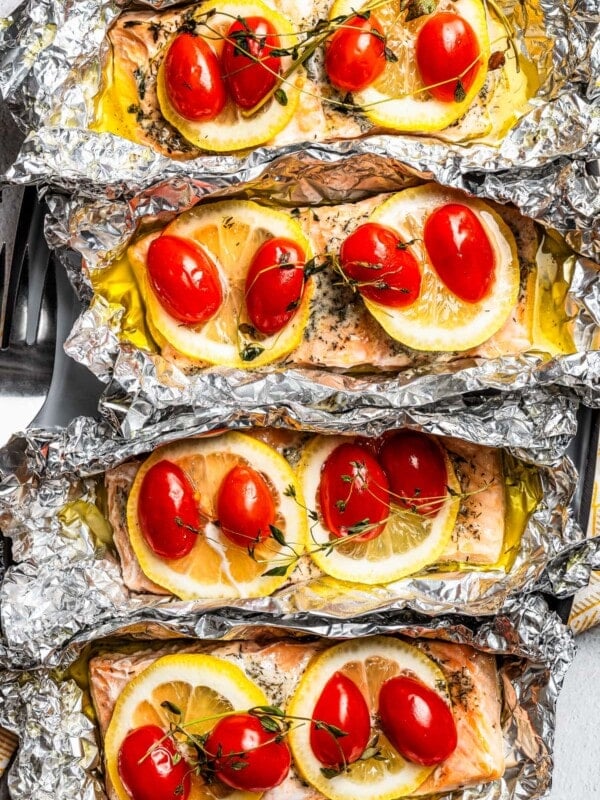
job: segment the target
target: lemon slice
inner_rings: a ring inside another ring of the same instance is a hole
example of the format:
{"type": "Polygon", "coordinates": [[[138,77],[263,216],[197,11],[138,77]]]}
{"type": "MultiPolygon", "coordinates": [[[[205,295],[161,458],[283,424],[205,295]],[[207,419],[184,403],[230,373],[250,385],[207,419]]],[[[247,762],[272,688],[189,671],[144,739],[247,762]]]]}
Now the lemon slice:
{"type": "Polygon", "coordinates": [[[223,479],[233,467],[239,465],[250,466],[264,477],[273,495],[277,514],[275,524],[295,548],[305,539],[307,522],[303,506],[302,491],[288,462],[267,444],[241,433],[229,432],[217,437],[182,441],[157,449],[140,467],[130,492],[127,507],[127,524],[131,544],[143,572],[154,582],[183,599],[256,597],[269,595],[286,581],[286,575],[261,577],[269,568],[269,562],[275,559],[274,565],[280,565],[282,546],[271,538],[255,546],[254,559],[245,549],[230,542],[212,521],[198,536],[190,553],[182,558],[174,560],[162,559],[148,545],[139,525],[138,506],[140,491],[144,476],[153,465],[164,459],[174,462],[183,470],[194,489],[197,500],[210,520],[215,520],[218,492],[223,479]],[[296,500],[285,491],[291,486],[296,490],[296,500]]]}
{"type": "MultiPolygon", "coordinates": [[[[274,95],[251,116],[245,116],[230,98],[221,113],[212,120],[199,122],[190,121],[179,115],[170,103],[165,85],[163,60],[159,68],[157,82],[157,92],[160,109],[164,117],[190,142],[202,149],[220,152],[225,152],[249,148],[268,142],[288,124],[296,112],[300,91],[304,81],[303,70],[295,71],[280,87],[285,95],[285,104],[280,103],[274,95]]],[[[201,5],[195,15],[197,21],[205,20],[210,27],[204,35],[202,26],[198,28],[199,35],[207,41],[219,59],[227,32],[233,21],[239,17],[258,16],[266,18],[279,33],[281,46],[285,48],[293,47],[298,40],[288,19],[260,0],[239,0],[224,3],[218,0],[201,5]]],[[[290,65],[291,57],[282,57],[282,73],[290,65]]]]}
{"type": "Polygon", "coordinates": [[[279,360],[298,346],[309,317],[311,300],[314,290],[314,279],[309,277],[306,281],[302,299],[294,315],[282,330],[273,335],[259,338],[249,333],[249,322],[245,301],[245,281],[251,263],[259,247],[273,237],[289,238],[301,246],[308,262],[313,254],[311,245],[297,222],[287,213],[261,206],[255,202],[239,200],[201,206],[183,214],[166,227],[162,233],[192,240],[198,243],[210,254],[220,270],[224,291],[223,303],[214,317],[201,326],[184,325],[166,312],[152,289],[147,276],[146,259],[151,242],[161,234],[150,234],[129,247],[128,254],[146,309],[149,327],[184,356],[206,363],[239,368],[256,368],[279,360]]]}
{"type": "MultiPolygon", "coordinates": [[[[337,672],[342,672],[357,684],[374,716],[377,712],[379,691],[385,681],[400,674],[409,674],[436,691],[449,703],[445,677],[436,664],[415,647],[391,637],[375,636],[342,643],[329,649],[312,660],[305,672],[287,710],[290,715],[312,718],[315,706],[328,680],[337,672]]],[[[393,748],[383,733],[379,732],[378,748],[384,760],[369,759],[352,763],[345,772],[332,778],[326,778],[321,771],[322,764],[315,758],[310,745],[310,725],[303,725],[291,729],[289,736],[289,742],[297,768],[301,776],[330,800],[390,800],[409,795],[422,784],[434,768],[408,762],[393,748]]]]}
{"type": "Polygon", "coordinates": [[[399,60],[394,62],[388,61],[382,74],[373,84],[361,91],[353,94],[354,102],[373,123],[394,130],[428,132],[443,130],[461,117],[466,111],[485,83],[490,49],[486,13],[481,0],[440,0],[435,13],[450,10],[463,17],[471,26],[479,43],[481,57],[480,66],[470,88],[461,102],[444,102],[434,99],[424,88],[416,65],[415,48],[418,31],[432,15],[424,15],[406,22],[401,0],[390,0],[381,4],[377,2],[362,2],[355,0],[336,0],[330,12],[330,18],[372,8],[372,12],[387,36],[387,46],[399,60]]]}
{"type": "MultiPolygon", "coordinates": [[[[173,703],[182,713],[179,721],[183,724],[235,710],[245,710],[268,702],[260,688],[249,679],[239,667],[223,659],[203,654],[180,654],[161,657],[129,682],[117,700],[104,742],[105,756],[109,778],[119,800],[132,800],[121,780],[118,769],[118,755],[121,744],[130,730],[147,725],[157,725],[167,731],[174,716],[160,706],[165,700],[173,703]]],[[[214,799],[215,793],[196,776],[190,775],[191,789],[188,800],[214,799]]],[[[215,724],[214,718],[187,727],[188,732],[198,735],[206,734],[215,724]]],[[[260,795],[248,792],[231,790],[226,796],[232,800],[256,800],[260,795]]]]}
{"type": "Polygon", "coordinates": [[[368,541],[350,541],[340,544],[321,523],[319,511],[318,492],[322,467],[330,454],[339,445],[348,441],[347,437],[322,436],[316,438],[306,446],[299,469],[305,498],[309,509],[316,509],[319,519],[312,523],[307,533],[306,548],[314,561],[324,573],[340,580],[371,585],[389,583],[416,572],[438,559],[448,543],[455,525],[460,503],[459,497],[460,487],[448,455],[444,452],[448,481],[451,492],[435,516],[420,515],[393,505],[386,526],[380,535],[368,541]],[[322,547],[332,541],[336,543],[330,548],[322,547]]]}
{"type": "Polygon", "coordinates": [[[516,243],[510,230],[498,214],[484,202],[434,184],[426,184],[394,194],[371,214],[370,220],[394,228],[404,241],[414,241],[411,249],[423,267],[421,293],[416,303],[401,309],[392,309],[363,298],[368,310],[391,337],[416,350],[449,352],[464,351],[477,346],[490,338],[506,323],[517,303],[520,285],[520,270],[516,243]],[[423,242],[423,228],[426,219],[433,210],[447,203],[459,203],[471,209],[478,218],[488,236],[495,255],[495,278],[488,295],[477,303],[465,302],[449,291],[430,264],[423,242]]]}

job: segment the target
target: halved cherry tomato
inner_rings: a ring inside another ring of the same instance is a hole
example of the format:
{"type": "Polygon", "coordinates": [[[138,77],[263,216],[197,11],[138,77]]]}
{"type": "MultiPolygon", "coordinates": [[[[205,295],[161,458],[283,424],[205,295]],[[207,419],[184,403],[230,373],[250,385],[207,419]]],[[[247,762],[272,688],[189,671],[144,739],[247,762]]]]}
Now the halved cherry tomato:
{"type": "Polygon", "coordinates": [[[416,43],[416,63],[423,83],[434,98],[444,102],[457,102],[471,87],[481,64],[479,44],[475,33],[469,23],[459,15],[453,12],[439,12],[430,17],[419,32],[416,43]]]}
{"type": "Polygon", "coordinates": [[[407,676],[397,676],[383,683],[379,695],[378,712],[383,732],[397,751],[405,758],[416,763],[429,766],[438,764],[448,758],[457,746],[457,734],[456,725],[450,708],[439,694],[418,680],[407,676]]]}
{"type": "Polygon", "coordinates": [[[384,529],[389,512],[389,490],[387,478],[379,463],[366,448],[356,443],[344,443],[331,452],[322,468],[319,486],[319,504],[325,527],[336,537],[340,538],[356,532],[356,526],[366,527],[365,533],[353,537],[356,542],[365,541],[378,537],[384,529]]]}
{"type": "Polygon", "coordinates": [[[162,460],[153,465],[144,476],[140,489],[138,504],[138,515],[141,531],[149,547],[162,558],[175,559],[185,557],[192,549],[197,536],[192,529],[199,530],[201,524],[200,515],[193,488],[184,472],[178,465],[167,460],[162,460]]]}
{"type": "Polygon", "coordinates": [[[331,768],[341,768],[358,760],[367,747],[371,733],[371,725],[370,712],[363,694],[355,683],[348,676],[336,671],[325,685],[313,711],[312,718],[315,722],[311,726],[310,737],[311,748],[316,758],[325,766],[331,768]],[[337,737],[330,731],[316,723],[332,725],[344,732],[344,736],[337,737]]]}
{"type": "Polygon", "coordinates": [[[224,108],[227,98],[225,85],[221,76],[218,58],[210,46],[203,38],[187,33],[182,33],[175,37],[165,57],[164,71],[166,88],[170,103],[178,114],[191,121],[207,121],[215,118],[224,108]]]}
{"type": "Polygon", "coordinates": [[[186,800],[190,793],[189,765],[182,759],[173,764],[173,757],[177,751],[171,739],[165,739],[165,731],[155,725],[147,725],[134,729],[128,733],[120,747],[118,755],[118,770],[121,780],[132,800],[175,800],[179,798],[186,800]]]}
{"type": "Polygon", "coordinates": [[[356,281],[361,295],[368,299],[388,307],[399,308],[411,305],[419,296],[421,284],[421,272],[416,258],[401,240],[397,233],[390,228],[377,223],[368,222],[360,226],[343,241],[340,250],[340,264],[343,271],[351,280],[356,281]]]}
{"type": "Polygon", "coordinates": [[[281,330],[295,314],[302,297],[304,286],[304,276],[305,254],[302,248],[291,239],[277,237],[269,240],[259,247],[249,268],[245,286],[245,293],[248,315],[253,326],[263,334],[271,335],[281,330]]]}
{"type": "Polygon", "coordinates": [[[271,534],[270,525],[274,524],[276,516],[274,500],[269,486],[260,473],[250,467],[238,465],[232,468],[224,478],[219,490],[217,505],[217,514],[223,534],[236,545],[247,548],[266,539],[271,534]]]}
{"type": "Polygon", "coordinates": [[[221,305],[223,298],[223,292],[217,267],[206,252],[194,242],[170,235],[161,235],[151,243],[147,256],[147,266],[150,283],[161,304],[172,317],[186,324],[202,324],[212,317],[221,305]]]}
{"type": "Polygon", "coordinates": [[[214,758],[214,766],[216,777],[223,783],[235,789],[250,792],[264,792],[280,784],[286,777],[290,769],[291,757],[287,744],[283,741],[276,741],[277,734],[266,731],[258,718],[249,714],[241,713],[226,717],[219,721],[209,734],[205,744],[206,752],[214,758]]]}
{"type": "Polygon", "coordinates": [[[480,220],[470,208],[461,204],[447,204],[437,209],[427,218],[424,228],[424,242],[431,264],[450,291],[462,300],[471,303],[476,303],[484,299],[491,289],[495,274],[495,258],[493,248],[480,220]]]}
{"type": "Polygon", "coordinates": [[[354,92],[362,90],[374,82],[384,70],[386,64],[385,49],[385,37],[382,29],[376,18],[371,14],[368,19],[357,16],[351,18],[340,26],[327,42],[325,57],[325,68],[330,82],[339,90],[354,92]]]}
{"type": "Polygon", "coordinates": [[[235,21],[228,30],[222,52],[221,59],[223,77],[232,98],[239,107],[245,110],[253,109],[274,87],[281,71],[281,57],[271,55],[271,51],[280,47],[280,40],[276,30],[270,21],[260,16],[249,16],[235,21]]]}
{"type": "Polygon", "coordinates": [[[387,476],[392,494],[392,501],[403,507],[425,515],[435,514],[441,507],[447,495],[447,470],[443,454],[438,444],[427,436],[419,432],[411,431],[399,431],[385,439],[379,455],[380,462],[387,476]]]}

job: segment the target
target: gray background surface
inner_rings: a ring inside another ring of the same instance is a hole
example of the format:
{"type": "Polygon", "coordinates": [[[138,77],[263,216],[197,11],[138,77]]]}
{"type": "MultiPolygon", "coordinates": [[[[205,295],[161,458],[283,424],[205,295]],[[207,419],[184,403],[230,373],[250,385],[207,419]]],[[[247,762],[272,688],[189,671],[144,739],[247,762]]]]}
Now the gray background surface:
{"type": "MultiPolygon", "coordinates": [[[[559,701],[556,740],[554,784],[549,800],[600,800],[600,629],[595,629],[578,638],[579,651],[566,679],[559,701]]],[[[6,111],[0,104],[0,173],[8,166],[16,151],[16,137],[6,111]]],[[[7,220],[12,217],[12,210],[19,201],[20,189],[4,190],[0,210],[0,243],[5,240],[7,233],[7,220]]],[[[13,431],[10,416],[0,411],[0,445],[13,431]]],[[[14,0],[0,0],[0,16],[7,15],[19,3],[14,0]]]]}

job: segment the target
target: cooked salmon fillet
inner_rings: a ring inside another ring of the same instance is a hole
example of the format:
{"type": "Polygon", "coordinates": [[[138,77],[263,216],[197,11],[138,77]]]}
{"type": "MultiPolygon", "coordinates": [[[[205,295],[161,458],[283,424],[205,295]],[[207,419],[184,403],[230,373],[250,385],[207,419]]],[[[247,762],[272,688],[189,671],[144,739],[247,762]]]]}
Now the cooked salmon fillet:
{"type": "MultiPolygon", "coordinates": [[[[443,564],[456,562],[483,566],[496,564],[502,554],[504,539],[505,502],[502,457],[499,450],[454,439],[438,439],[448,452],[464,494],[452,538],[439,560],[443,564]]],[[[145,576],[131,546],[127,529],[127,500],[137,472],[143,461],[136,459],[105,472],[105,483],[107,491],[109,520],[112,526],[114,542],[120,557],[124,584],[133,592],[160,594],[169,594],[145,576]]],[[[293,467],[300,461],[303,444],[311,438],[311,434],[271,429],[256,429],[246,432],[267,443],[283,455],[293,467]]],[[[310,558],[304,556],[303,570],[292,575],[292,580],[305,580],[323,575],[310,558]]]]}
{"type": "MultiPolygon", "coordinates": [[[[187,9],[202,6],[198,4],[181,9],[158,12],[135,11],[121,14],[108,33],[109,46],[103,70],[104,95],[99,98],[97,130],[109,130],[140,143],[148,145],[171,158],[188,159],[207,153],[188,142],[160,113],[156,87],[158,70],[170,41],[188,20],[187,9]]],[[[348,108],[340,110],[327,101],[345,100],[343,93],[338,93],[328,82],[324,67],[322,50],[318,50],[302,71],[304,83],[298,109],[289,124],[267,143],[272,146],[296,143],[354,139],[385,130],[375,126],[357,109],[348,108]]],[[[458,142],[487,136],[500,116],[507,116],[506,107],[515,102],[509,89],[508,76],[501,70],[488,71],[485,84],[462,118],[437,135],[444,140],[458,142]]],[[[265,0],[267,4],[292,21],[295,30],[310,30],[319,19],[328,19],[333,0],[265,0]]],[[[438,10],[454,10],[453,0],[439,0],[438,10]]],[[[494,41],[497,37],[498,27],[494,33],[488,23],[494,41]]]]}
{"type": "MultiPolygon", "coordinates": [[[[429,795],[496,779],[504,773],[503,741],[501,723],[501,703],[495,659],[468,646],[435,641],[414,643],[439,665],[447,681],[458,735],[457,748],[447,760],[439,765],[413,796],[429,795]]],[[[161,656],[174,653],[208,653],[236,664],[263,689],[270,703],[285,707],[313,655],[327,647],[327,643],[322,640],[316,643],[280,641],[262,645],[255,641],[219,643],[205,642],[189,644],[171,643],[158,649],[141,650],[133,654],[110,652],[91,659],[89,664],[90,686],[101,735],[105,735],[118,697],[128,683],[161,656]]],[[[264,800],[320,800],[324,796],[314,789],[301,783],[293,768],[283,784],[265,793],[264,800]]],[[[115,793],[107,786],[110,799],[115,800],[115,793]]]]}
{"type": "MultiPolygon", "coordinates": [[[[530,301],[525,290],[530,265],[535,263],[538,241],[534,223],[514,209],[488,203],[504,220],[515,236],[521,268],[521,288],[518,302],[503,327],[489,339],[474,349],[458,353],[433,353],[413,350],[391,338],[368,311],[360,296],[331,267],[315,275],[316,286],[310,317],[301,342],[285,361],[286,366],[342,370],[375,371],[399,370],[428,366],[432,369],[459,359],[490,358],[506,355],[516,355],[529,349],[533,343],[530,326],[530,301]]],[[[371,212],[390,195],[378,195],[357,202],[314,208],[299,208],[293,211],[305,234],[312,242],[317,263],[324,262],[326,254],[337,253],[343,240],[368,218],[371,212]]],[[[148,249],[157,233],[138,239],[128,250],[129,258],[138,274],[144,274],[148,249]]],[[[167,343],[161,350],[163,357],[187,373],[195,372],[202,364],[179,353],[167,343]]]]}

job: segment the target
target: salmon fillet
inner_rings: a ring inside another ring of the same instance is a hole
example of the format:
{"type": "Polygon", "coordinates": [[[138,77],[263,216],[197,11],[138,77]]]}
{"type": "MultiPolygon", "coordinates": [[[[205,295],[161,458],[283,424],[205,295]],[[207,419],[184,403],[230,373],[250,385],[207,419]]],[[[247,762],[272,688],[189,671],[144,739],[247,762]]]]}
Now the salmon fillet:
{"type": "MultiPolygon", "coordinates": [[[[413,796],[430,795],[496,779],[504,773],[503,741],[500,717],[501,707],[497,670],[494,657],[477,651],[468,646],[434,641],[412,642],[438,664],[448,684],[458,736],[457,748],[447,760],[439,765],[413,796]]],[[[118,697],[128,683],[161,656],[174,653],[208,653],[236,664],[263,689],[270,703],[285,707],[313,655],[327,648],[327,642],[322,640],[316,643],[280,641],[264,645],[255,641],[222,643],[198,642],[190,644],[172,643],[155,650],[142,650],[133,654],[107,653],[91,659],[89,664],[90,688],[101,734],[105,735],[118,697]]],[[[265,793],[264,800],[323,800],[321,793],[301,783],[293,768],[283,784],[265,793]]],[[[107,787],[109,797],[113,800],[117,797],[111,787],[107,787]]]]}
{"type": "MultiPolygon", "coordinates": [[[[454,439],[438,439],[448,452],[464,494],[452,538],[438,563],[458,562],[480,566],[493,565],[499,560],[503,550],[505,505],[502,458],[499,450],[454,439]]],[[[105,475],[108,503],[108,518],[113,530],[113,539],[120,558],[124,584],[133,592],[165,595],[170,593],[145,577],[130,543],[127,527],[127,498],[142,460],[137,459],[107,471],[105,475]]],[[[311,434],[271,429],[257,429],[244,432],[264,441],[283,455],[293,467],[301,458],[302,446],[311,438],[311,434]]],[[[322,573],[307,555],[303,561],[303,569],[292,575],[292,582],[320,577],[322,573]]]]}

